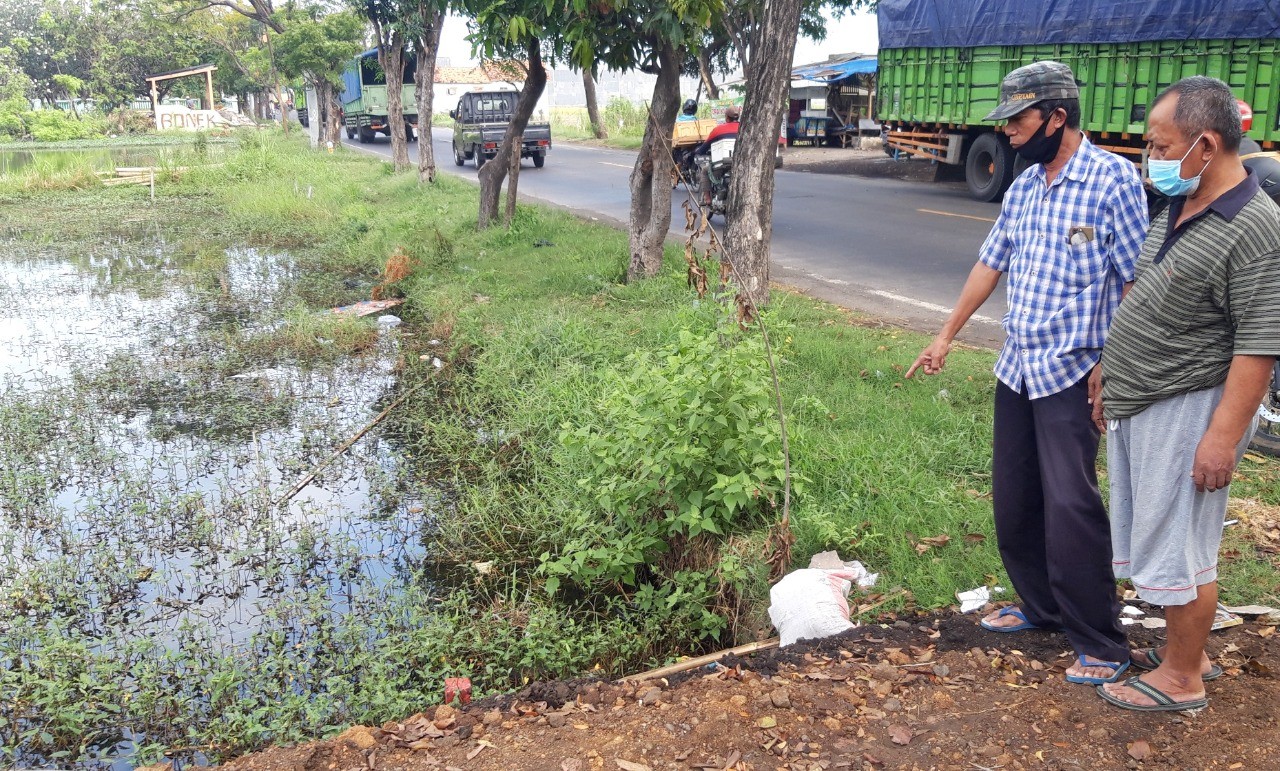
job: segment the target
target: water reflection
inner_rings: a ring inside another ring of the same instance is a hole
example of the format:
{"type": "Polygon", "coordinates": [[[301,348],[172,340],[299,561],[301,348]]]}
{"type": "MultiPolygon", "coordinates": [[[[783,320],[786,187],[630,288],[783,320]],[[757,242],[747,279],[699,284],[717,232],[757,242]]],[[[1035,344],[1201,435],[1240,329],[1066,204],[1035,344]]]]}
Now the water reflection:
{"type": "MultiPolygon", "coordinates": [[[[97,171],[110,171],[117,167],[144,166],[162,166],[179,161],[196,150],[193,143],[184,144],[99,147],[71,149],[16,149],[0,150],[0,176],[15,174],[32,167],[38,167],[47,172],[55,172],[88,166],[97,171]]],[[[227,145],[216,143],[209,143],[200,150],[209,157],[221,157],[227,145]]]]}
{"type": "MultiPolygon", "coordinates": [[[[396,447],[373,431],[289,501],[281,494],[369,421],[395,393],[399,333],[367,323],[373,343],[363,355],[337,356],[321,366],[252,340],[258,335],[295,328],[308,317],[285,316],[300,277],[290,256],[243,248],[212,254],[183,253],[154,228],[79,255],[14,241],[0,241],[0,301],[9,309],[0,323],[0,479],[0,651],[13,619],[47,619],[93,637],[105,651],[148,639],[164,650],[197,637],[230,649],[247,643],[263,628],[279,629],[290,639],[303,639],[317,617],[297,610],[315,605],[326,614],[345,614],[359,594],[416,580],[422,559],[423,531],[431,503],[404,498],[406,467],[396,447]]],[[[103,762],[128,765],[129,744],[103,748],[103,762]]],[[[319,325],[312,344],[335,346],[319,325]]],[[[43,755],[18,753],[16,761],[41,762],[43,755]]],[[[131,735],[139,726],[113,726],[116,735],[131,735]]]]}

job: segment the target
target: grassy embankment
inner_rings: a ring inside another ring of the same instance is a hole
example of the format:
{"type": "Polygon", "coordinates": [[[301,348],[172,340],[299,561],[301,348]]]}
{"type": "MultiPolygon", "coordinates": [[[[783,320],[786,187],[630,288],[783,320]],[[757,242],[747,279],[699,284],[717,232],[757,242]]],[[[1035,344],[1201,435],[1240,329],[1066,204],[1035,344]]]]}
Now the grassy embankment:
{"type": "MultiPolygon", "coordinates": [[[[372,591],[343,616],[323,602],[284,613],[244,650],[211,652],[196,634],[173,650],[154,642],[111,651],[76,629],[63,607],[25,600],[21,625],[0,630],[0,660],[23,662],[0,675],[0,698],[41,722],[0,726],[6,749],[84,758],[86,737],[103,742],[102,726],[129,724],[149,732],[148,752],[182,744],[205,747],[214,756],[408,715],[438,697],[442,675],[470,674],[481,689],[509,689],[531,678],[631,671],[679,652],[720,645],[766,630],[767,585],[760,551],[777,512],[776,431],[756,334],[739,335],[686,287],[683,261],[673,252],[661,277],[632,285],[621,283],[628,254],[624,234],[543,209],[522,206],[511,229],[475,233],[475,188],[446,176],[429,189],[359,154],[318,155],[266,135],[217,167],[163,179],[155,209],[180,237],[210,248],[243,244],[291,251],[306,279],[299,294],[315,307],[353,300],[348,281],[368,282],[397,248],[407,251],[415,270],[400,286],[409,299],[401,383],[422,388],[390,426],[417,464],[417,486],[438,491],[430,542],[431,571],[393,593],[372,591]],[[656,522],[669,535],[673,551],[659,554],[646,540],[656,522]],[[717,627],[702,610],[724,612],[729,627],[717,627]]],[[[908,382],[900,377],[925,338],[867,322],[827,305],[779,290],[766,317],[777,352],[797,487],[793,511],[795,565],[829,547],[878,571],[887,609],[947,606],[956,590],[1005,580],[991,532],[988,473],[992,352],[958,350],[943,376],[908,382]]],[[[28,180],[0,181],[0,235],[36,242],[110,235],[118,225],[146,217],[146,190],[28,180]]],[[[1229,530],[1222,580],[1228,601],[1277,601],[1276,557],[1255,551],[1244,529],[1229,530]]],[[[1235,493],[1280,505],[1277,464],[1252,457],[1243,464],[1235,493]]]]}

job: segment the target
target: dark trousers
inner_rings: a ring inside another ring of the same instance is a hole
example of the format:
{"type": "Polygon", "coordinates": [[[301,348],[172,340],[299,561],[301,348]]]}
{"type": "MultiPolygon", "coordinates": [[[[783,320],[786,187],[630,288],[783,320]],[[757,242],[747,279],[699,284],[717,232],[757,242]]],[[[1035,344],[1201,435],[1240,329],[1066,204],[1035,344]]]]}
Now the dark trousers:
{"type": "Polygon", "coordinates": [[[1066,390],[1033,400],[997,381],[994,417],[993,496],[995,526],[1002,559],[1030,624],[1064,631],[1076,652],[1105,661],[1128,661],[1128,645],[1118,619],[1119,608],[1113,571],[1109,521],[1098,489],[1096,468],[1100,434],[1090,419],[1086,378],[1066,390]]]}

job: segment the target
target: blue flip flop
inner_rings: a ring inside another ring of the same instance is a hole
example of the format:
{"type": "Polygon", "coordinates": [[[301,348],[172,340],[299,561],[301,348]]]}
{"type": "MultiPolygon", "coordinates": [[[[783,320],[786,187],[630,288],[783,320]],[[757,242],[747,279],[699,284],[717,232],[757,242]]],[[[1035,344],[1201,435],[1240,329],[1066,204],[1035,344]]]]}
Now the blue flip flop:
{"type": "Polygon", "coordinates": [[[1072,675],[1068,674],[1065,678],[1068,682],[1082,684],[1098,685],[1115,682],[1129,669],[1131,662],[1127,661],[1122,664],[1097,660],[1082,654],[1078,658],[1078,663],[1083,667],[1100,667],[1112,670],[1112,675],[1105,678],[1086,676],[1072,675]]]}
{"type": "Polygon", "coordinates": [[[1039,628],[1035,625],[1030,623],[1022,611],[1017,606],[1007,606],[998,613],[997,618],[1001,618],[1007,616],[1012,616],[1021,621],[1020,624],[1009,627],[1001,627],[990,624],[984,619],[979,623],[985,630],[1001,633],[1010,633],[1039,628]]]}

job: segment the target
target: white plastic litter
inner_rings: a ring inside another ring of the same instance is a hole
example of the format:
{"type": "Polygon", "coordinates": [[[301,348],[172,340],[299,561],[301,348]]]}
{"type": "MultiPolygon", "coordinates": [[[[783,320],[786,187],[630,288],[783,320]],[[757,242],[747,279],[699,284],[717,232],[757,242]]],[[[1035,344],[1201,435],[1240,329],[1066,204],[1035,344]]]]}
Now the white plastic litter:
{"type": "Polygon", "coordinates": [[[1003,593],[1003,587],[989,587],[983,586],[967,591],[957,592],[956,597],[960,604],[960,613],[965,614],[978,610],[991,601],[993,595],[1003,593]]]}
{"type": "Polygon", "coordinates": [[[390,314],[379,316],[376,321],[379,326],[385,328],[393,328],[398,326],[404,322],[398,317],[390,314]]]}
{"type": "Polygon", "coordinates": [[[779,634],[781,647],[786,647],[801,639],[813,639],[827,637],[853,628],[857,625],[850,621],[847,595],[854,581],[866,578],[865,568],[861,573],[850,569],[833,570],[814,568],[806,568],[791,572],[771,588],[769,616],[779,634]]]}
{"type": "Polygon", "coordinates": [[[1156,629],[1165,628],[1166,624],[1165,620],[1160,618],[1150,617],[1140,619],[1131,617],[1120,617],[1121,624],[1126,626],[1133,625],[1139,625],[1148,629],[1156,629]]]}
{"type": "Polygon", "coordinates": [[[1122,616],[1137,617],[1145,615],[1145,612],[1138,608],[1128,605],[1124,605],[1121,610],[1122,616]]]}
{"type": "Polygon", "coordinates": [[[1258,605],[1248,605],[1244,606],[1222,606],[1228,611],[1235,614],[1244,615],[1267,615],[1274,614],[1280,611],[1273,607],[1258,605]]]}

